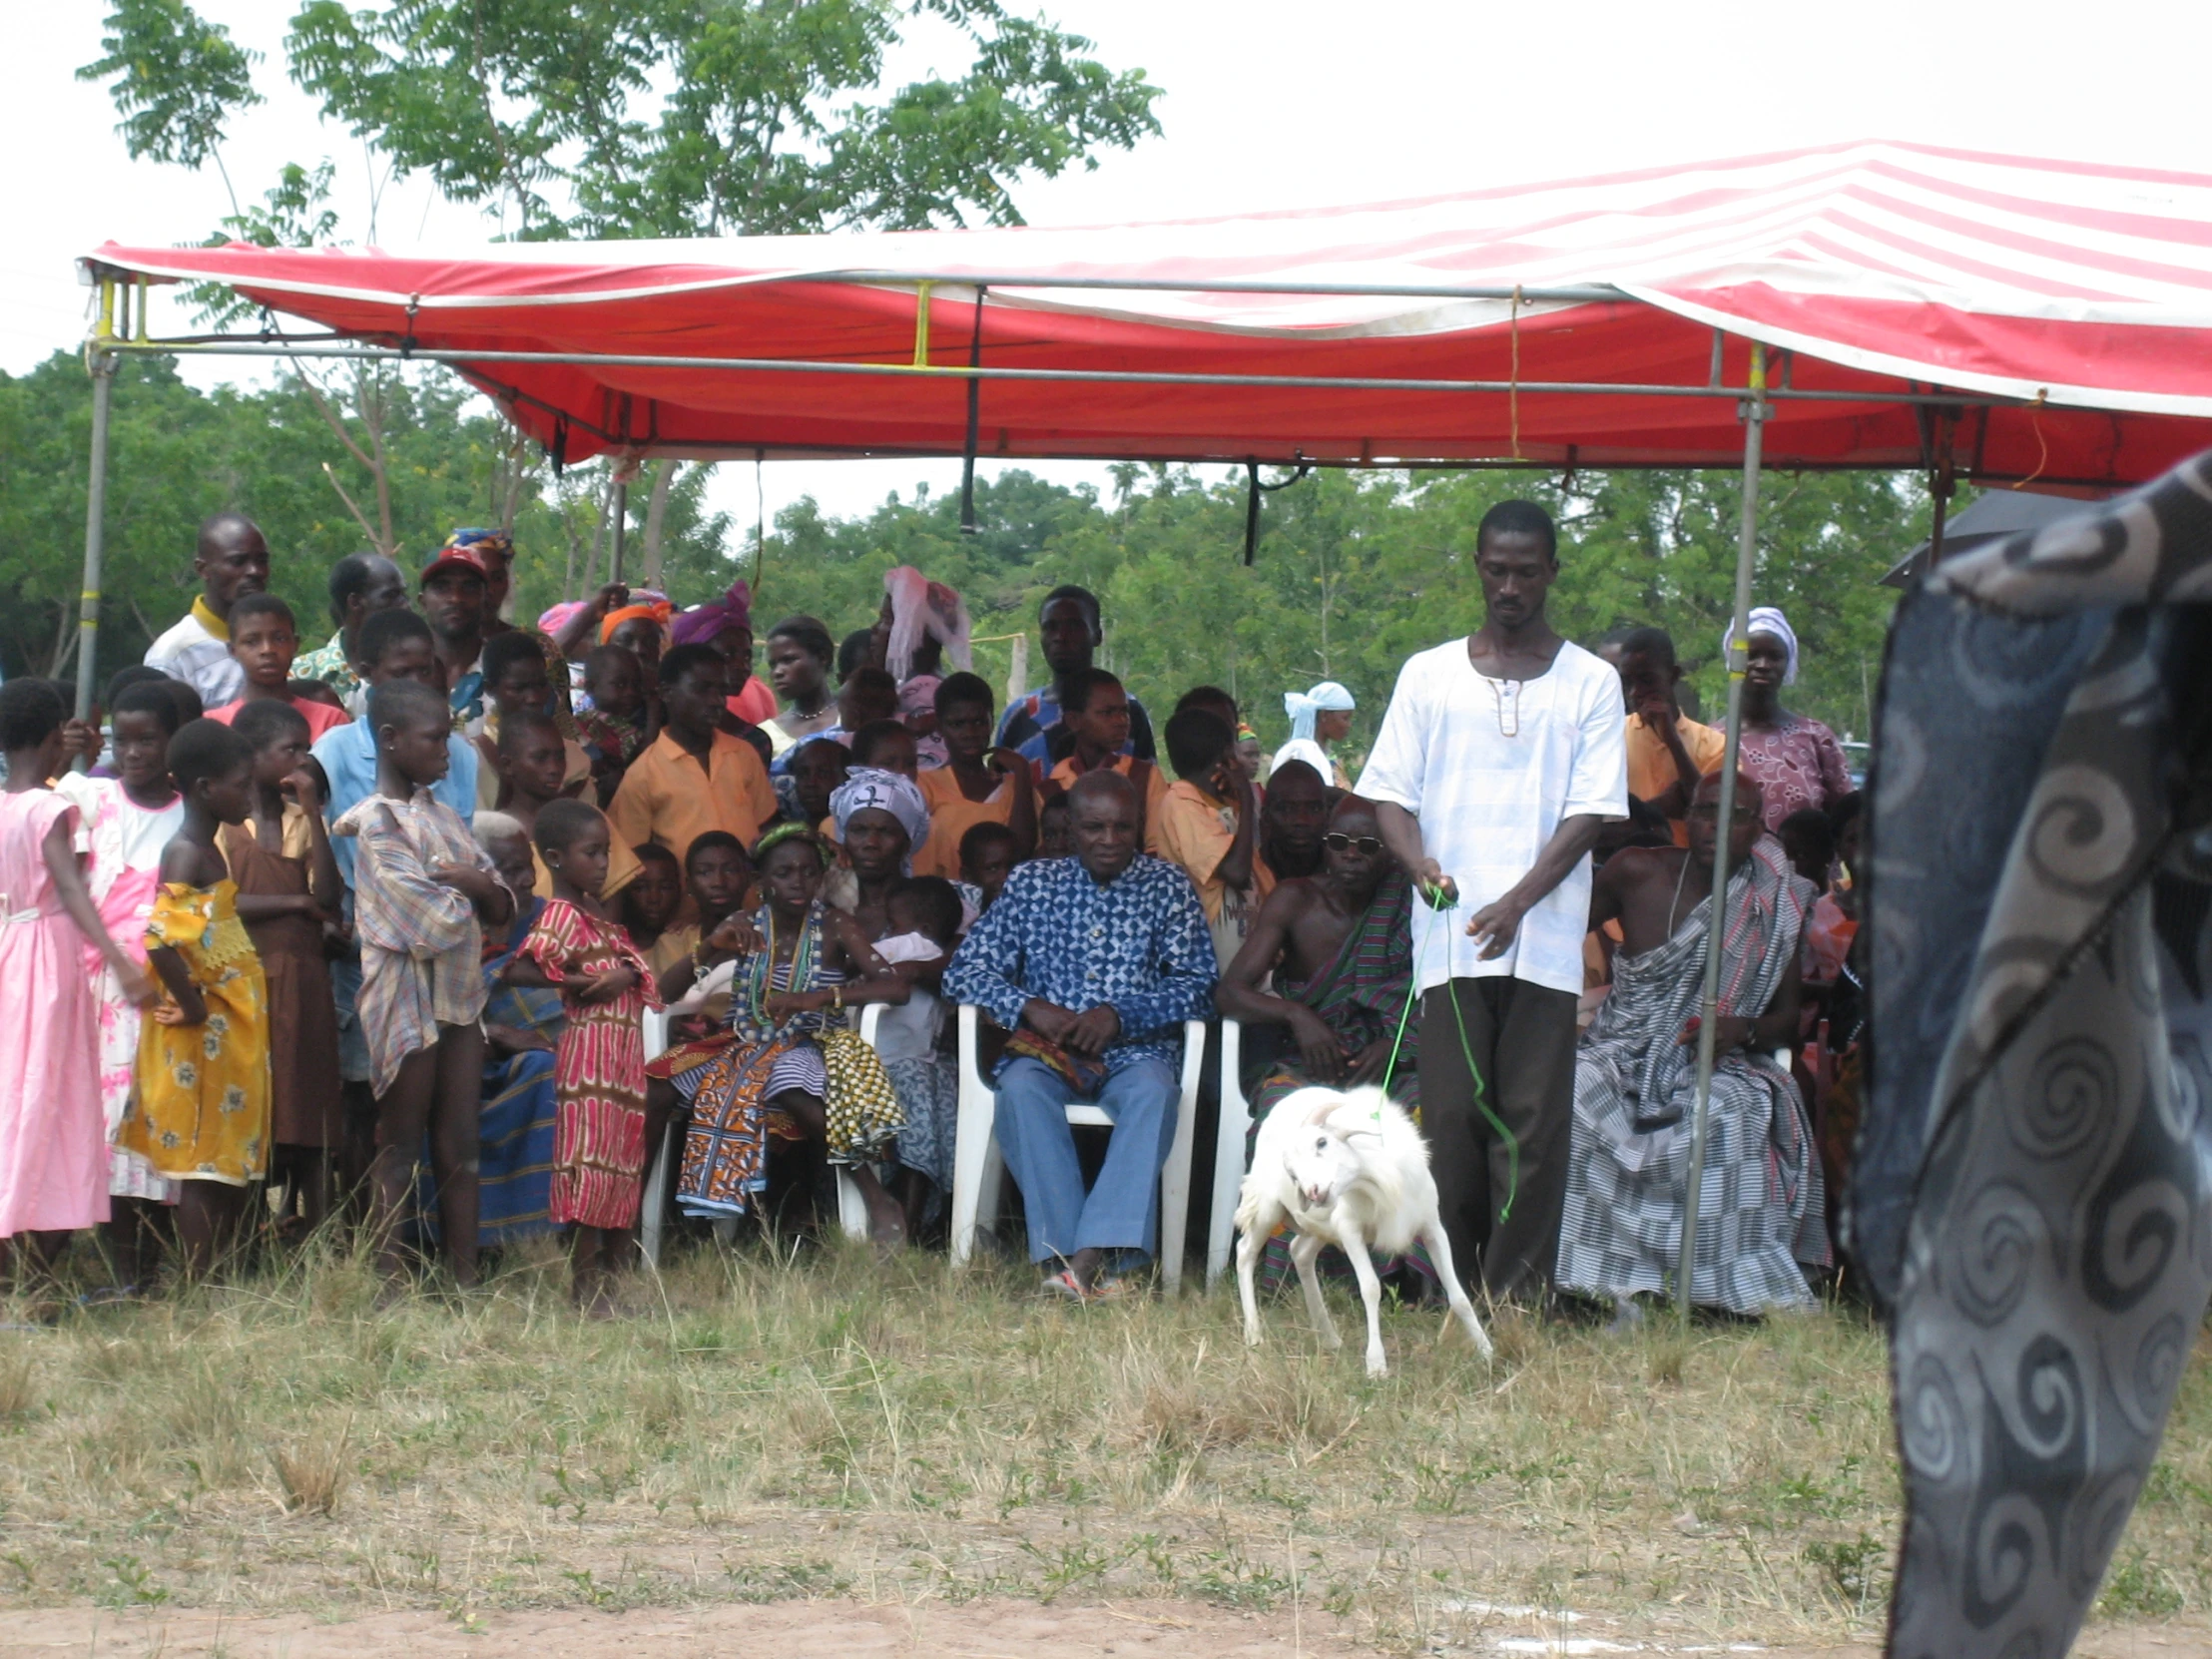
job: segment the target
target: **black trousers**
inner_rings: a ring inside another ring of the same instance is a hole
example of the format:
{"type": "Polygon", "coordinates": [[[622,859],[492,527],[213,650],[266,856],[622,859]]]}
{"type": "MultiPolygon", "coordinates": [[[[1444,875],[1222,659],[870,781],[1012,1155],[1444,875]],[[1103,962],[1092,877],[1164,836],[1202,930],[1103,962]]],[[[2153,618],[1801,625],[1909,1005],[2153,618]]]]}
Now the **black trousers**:
{"type": "Polygon", "coordinates": [[[1458,979],[1423,994],[1419,1030],[1421,1120],[1439,1193],[1440,1215],[1460,1278],[1496,1297],[1542,1292],[1553,1271],[1567,1181],[1577,1037],[1577,996],[1506,976],[1458,979]],[[1484,1102],[1513,1138],[1512,1149],[1475,1104],[1476,1080],[1466,1063],[1469,1050],[1482,1081],[1484,1102]]]}

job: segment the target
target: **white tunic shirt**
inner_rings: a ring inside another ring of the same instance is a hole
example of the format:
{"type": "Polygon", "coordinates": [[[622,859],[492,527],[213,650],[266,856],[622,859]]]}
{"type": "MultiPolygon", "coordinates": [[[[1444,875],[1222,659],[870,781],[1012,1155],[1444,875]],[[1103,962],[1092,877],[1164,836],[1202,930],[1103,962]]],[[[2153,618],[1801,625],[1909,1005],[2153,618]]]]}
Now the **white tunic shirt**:
{"type": "Polygon", "coordinates": [[[191,684],[199,694],[206,708],[212,709],[240,699],[246,682],[243,667],[230,655],[227,637],[220,637],[208,627],[203,605],[197,602],[193,610],[153,642],[144,659],[145,664],[174,679],[191,684]]]}
{"type": "Polygon", "coordinates": [[[1357,793],[1371,800],[1395,804],[1418,818],[1426,850],[1459,887],[1459,906],[1434,918],[1420,905],[1413,918],[1415,970],[1423,991],[1455,978],[1508,975],[1569,993],[1581,992],[1592,866],[1587,856],[1523,917],[1514,943],[1493,960],[1479,959],[1480,943],[1465,933],[1466,921],[1524,877],[1564,818],[1586,815],[1618,820],[1627,814],[1624,707],[1619,678],[1610,665],[1572,644],[1563,642],[1548,672],[1527,681],[1492,680],[1473,669],[1465,637],[1414,655],[1403,666],[1357,793]]]}

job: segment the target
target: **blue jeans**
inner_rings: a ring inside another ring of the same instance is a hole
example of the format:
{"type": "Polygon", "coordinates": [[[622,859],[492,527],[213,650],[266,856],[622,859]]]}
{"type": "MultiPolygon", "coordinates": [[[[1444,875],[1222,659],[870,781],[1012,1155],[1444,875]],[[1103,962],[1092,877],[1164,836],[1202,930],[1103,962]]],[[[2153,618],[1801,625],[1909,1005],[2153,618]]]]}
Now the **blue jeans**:
{"type": "Polygon", "coordinates": [[[1180,1084],[1176,1071],[1157,1058],[1135,1061],[1113,1075],[1090,1100],[1114,1119],[1106,1161],[1087,1195],[1065,1106],[1083,1099],[1066,1080],[1037,1060],[1018,1056],[1004,1067],[996,1082],[995,1131],[1009,1170],[1023,1196],[1031,1259],[1038,1262],[1069,1257],[1082,1249],[1123,1250],[1150,1256],[1156,1248],[1160,1174],[1175,1135],[1180,1084]]]}

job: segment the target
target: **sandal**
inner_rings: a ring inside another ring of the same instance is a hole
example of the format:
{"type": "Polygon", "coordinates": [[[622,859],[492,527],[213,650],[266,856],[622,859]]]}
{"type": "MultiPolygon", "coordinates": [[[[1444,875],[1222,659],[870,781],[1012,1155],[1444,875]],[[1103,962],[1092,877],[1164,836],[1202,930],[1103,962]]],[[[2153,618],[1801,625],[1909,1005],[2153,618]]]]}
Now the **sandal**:
{"type": "Polygon", "coordinates": [[[1038,1294],[1046,1300],[1062,1300],[1080,1305],[1089,1300],[1089,1296],[1071,1271],[1063,1268],[1042,1277],[1038,1294]]]}

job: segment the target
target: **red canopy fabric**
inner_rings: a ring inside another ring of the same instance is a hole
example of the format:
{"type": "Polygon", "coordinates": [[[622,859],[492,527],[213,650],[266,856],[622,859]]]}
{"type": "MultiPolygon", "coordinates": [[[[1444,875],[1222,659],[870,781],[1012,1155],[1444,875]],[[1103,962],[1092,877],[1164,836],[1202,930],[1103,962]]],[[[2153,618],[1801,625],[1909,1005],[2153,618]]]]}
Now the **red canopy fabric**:
{"type": "MultiPolygon", "coordinates": [[[[984,381],[977,441],[983,455],[1399,462],[1518,458],[1560,465],[1735,465],[1743,443],[1734,397],[1545,391],[1544,381],[1709,387],[1720,330],[1722,385],[1743,385],[1752,339],[1778,349],[1766,450],[1770,466],[1926,466],[1945,424],[1893,397],[1940,388],[2030,400],[1966,410],[1948,436],[1964,476],[2093,488],[2140,482],[2212,442],[2212,178],[1871,143],[1381,205],[1130,226],[414,250],[102,247],[85,262],[96,271],[228,282],[257,301],[367,341],[442,349],[913,364],[920,279],[928,286],[927,361],[1015,369],[1506,381],[1512,391],[984,381]],[[1023,286],[1022,279],[1608,290],[1585,300],[1023,286]],[[1864,402],[1789,398],[1814,391],[1863,393],[1864,402]]],[[[460,365],[521,427],[571,460],[606,451],[694,456],[960,452],[967,438],[967,382],[958,375],[480,361],[460,365]]]]}

